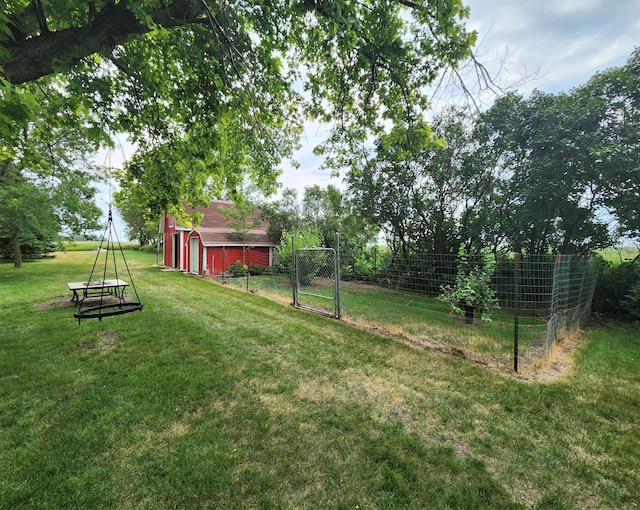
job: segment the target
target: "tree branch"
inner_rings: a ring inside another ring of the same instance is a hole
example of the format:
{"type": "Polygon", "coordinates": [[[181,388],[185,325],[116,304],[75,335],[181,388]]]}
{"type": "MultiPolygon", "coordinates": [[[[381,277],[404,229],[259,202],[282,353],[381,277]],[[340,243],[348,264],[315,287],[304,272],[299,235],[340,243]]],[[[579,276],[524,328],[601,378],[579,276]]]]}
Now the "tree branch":
{"type": "MultiPolygon", "coordinates": [[[[117,46],[125,43],[135,36],[149,32],[153,27],[140,21],[127,7],[127,2],[111,2],[87,24],[81,27],[75,27],[52,32],[44,32],[39,35],[14,42],[6,46],[10,56],[2,61],[0,70],[8,81],[14,84],[22,84],[73,66],[82,59],[92,54],[110,52],[117,46]]],[[[193,9],[197,2],[190,0],[176,0],[169,5],[149,13],[152,21],[157,25],[168,28],[196,23],[206,23],[207,19],[200,15],[200,9],[193,9]]]]}
{"type": "Polygon", "coordinates": [[[45,33],[49,33],[50,31],[47,24],[47,20],[44,11],[41,0],[32,0],[32,5],[34,6],[40,30],[40,33],[44,34],[45,33]]]}

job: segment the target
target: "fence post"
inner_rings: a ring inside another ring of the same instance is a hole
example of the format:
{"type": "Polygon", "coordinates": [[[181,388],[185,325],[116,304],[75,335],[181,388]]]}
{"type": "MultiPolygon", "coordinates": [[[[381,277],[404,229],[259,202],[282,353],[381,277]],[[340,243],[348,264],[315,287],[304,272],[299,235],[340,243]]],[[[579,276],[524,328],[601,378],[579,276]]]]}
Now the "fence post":
{"type": "Polygon", "coordinates": [[[223,245],[222,252],[222,262],[221,273],[222,277],[221,279],[222,283],[225,283],[225,261],[226,249],[223,245]]]}
{"type": "Polygon", "coordinates": [[[377,272],[378,272],[377,263],[377,241],[374,247],[374,269],[372,274],[370,274],[370,283],[373,283],[372,284],[376,281],[378,277],[377,272]]]}
{"type": "Polygon", "coordinates": [[[250,269],[250,259],[251,247],[247,247],[248,252],[247,259],[247,263],[246,286],[246,290],[248,293],[249,289],[249,285],[250,269]]]}
{"type": "Polygon", "coordinates": [[[291,237],[292,243],[291,241],[292,251],[292,268],[291,279],[293,295],[293,305],[298,307],[297,296],[297,272],[295,250],[295,237],[293,234],[291,237]]]}
{"type": "Polygon", "coordinates": [[[340,236],[339,232],[336,232],[336,250],[335,273],[335,318],[339,319],[341,315],[341,301],[340,278],[340,236]]]}
{"type": "Polygon", "coordinates": [[[553,273],[552,291],[551,308],[549,312],[550,319],[547,331],[547,336],[546,347],[548,352],[556,341],[559,331],[562,335],[566,327],[569,292],[569,280],[570,274],[565,276],[565,267],[570,256],[563,256],[559,251],[555,258],[553,273]]]}
{"type": "Polygon", "coordinates": [[[514,372],[518,373],[519,327],[519,310],[520,288],[520,254],[516,253],[514,256],[514,329],[514,337],[513,364],[514,372]]]}

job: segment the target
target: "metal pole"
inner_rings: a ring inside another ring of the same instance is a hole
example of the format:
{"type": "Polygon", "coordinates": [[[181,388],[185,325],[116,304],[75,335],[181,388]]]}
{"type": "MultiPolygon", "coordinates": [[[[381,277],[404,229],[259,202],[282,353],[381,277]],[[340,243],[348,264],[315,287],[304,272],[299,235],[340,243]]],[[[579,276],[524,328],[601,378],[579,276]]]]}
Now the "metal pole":
{"type": "Polygon", "coordinates": [[[247,248],[248,252],[247,265],[246,284],[246,291],[250,290],[249,289],[249,285],[250,265],[250,259],[251,247],[249,247],[247,248]]]}
{"type": "Polygon", "coordinates": [[[292,249],[292,271],[291,278],[293,294],[293,305],[298,307],[297,294],[297,272],[295,250],[295,237],[293,234],[291,237],[292,243],[291,241],[292,249]]]}
{"type": "Polygon", "coordinates": [[[370,280],[372,284],[377,277],[377,243],[374,247],[374,268],[373,272],[370,276],[370,280]]]}
{"type": "Polygon", "coordinates": [[[518,372],[519,329],[519,315],[520,271],[520,254],[515,254],[514,261],[514,285],[515,289],[514,320],[514,349],[513,362],[514,372],[518,372]]]}
{"type": "Polygon", "coordinates": [[[335,273],[335,316],[338,320],[341,315],[341,301],[340,278],[340,236],[339,232],[336,232],[336,250],[335,273]]]}

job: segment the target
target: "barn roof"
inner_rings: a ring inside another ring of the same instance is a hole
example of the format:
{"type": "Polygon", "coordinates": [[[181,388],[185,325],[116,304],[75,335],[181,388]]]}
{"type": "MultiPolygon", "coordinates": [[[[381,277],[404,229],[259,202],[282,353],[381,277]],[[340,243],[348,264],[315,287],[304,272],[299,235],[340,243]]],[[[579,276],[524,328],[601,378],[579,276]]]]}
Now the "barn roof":
{"type": "MultiPolygon", "coordinates": [[[[217,228],[200,228],[195,230],[200,234],[203,245],[208,246],[227,246],[242,245],[242,239],[235,234],[233,229],[217,228]]],[[[266,232],[259,230],[249,230],[249,235],[246,244],[249,245],[274,246],[266,232]]]]}
{"type": "MultiPolygon", "coordinates": [[[[209,205],[204,207],[188,208],[187,213],[197,212],[203,215],[200,225],[195,231],[199,233],[204,246],[238,246],[242,245],[242,239],[235,233],[234,229],[227,226],[226,218],[220,208],[230,208],[234,206],[233,201],[212,200],[209,205]]],[[[245,243],[249,245],[268,246],[274,246],[267,233],[268,222],[263,222],[261,226],[255,229],[249,230],[249,238],[245,243]]]]}

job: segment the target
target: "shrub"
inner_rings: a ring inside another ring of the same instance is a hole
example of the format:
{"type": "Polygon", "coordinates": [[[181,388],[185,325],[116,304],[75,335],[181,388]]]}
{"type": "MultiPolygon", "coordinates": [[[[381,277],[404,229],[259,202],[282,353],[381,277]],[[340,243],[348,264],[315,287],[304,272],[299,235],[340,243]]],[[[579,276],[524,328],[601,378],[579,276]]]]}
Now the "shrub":
{"type": "Polygon", "coordinates": [[[354,258],[353,269],[354,274],[361,278],[365,278],[370,276],[374,270],[374,262],[370,252],[362,251],[354,258]]]}
{"type": "Polygon", "coordinates": [[[624,309],[628,314],[632,318],[636,320],[640,320],[640,282],[633,285],[630,289],[628,294],[626,294],[622,302],[624,309]]]}
{"type": "Polygon", "coordinates": [[[246,275],[248,270],[248,266],[240,261],[239,260],[229,266],[229,272],[230,272],[232,276],[241,277],[239,276],[244,276],[246,275]]]}
{"type": "Polygon", "coordinates": [[[638,289],[634,290],[640,283],[640,265],[631,261],[616,264],[599,258],[600,269],[593,297],[592,310],[594,314],[622,319],[627,318],[637,317],[639,303],[638,299],[638,289]]]}
{"type": "Polygon", "coordinates": [[[483,321],[491,322],[490,311],[499,307],[495,292],[490,286],[492,276],[495,271],[496,263],[494,255],[489,252],[483,252],[479,263],[473,265],[469,263],[468,255],[462,246],[459,255],[456,278],[454,286],[448,285],[442,287],[442,293],[439,299],[448,304],[454,312],[465,316],[468,322],[472,322],[474,310],[479,312],[483,321]]]}
{"type": "Polygon", "coordinates": [[[249,274],[252,275],[261,275],[265,274],[267,268],[264,266],[260,264],[255,264],[255,263],[249,265],[249,274]]]}
{"type": "Polygon", "coordinates": [[[321,239],[319,234],[316,229],[306,226],[295,228],[293,232],[283,231],[281,242],[275,249],[274,256],[276,265],[280,271],[291,276],[292,274],[292,251],[291,236],[295,235],[295,244],[296,248],[312,248],[321,246],[321,239]]]}
{"type": "Polygon", "coordinates": [[[299,253],[297,270],[298,282],[300,285],[307,286],[311,285],[313,277],[319,272],[319,257],[320,253],[317,251],[309,251],[307,252],[299,253]]]}

